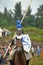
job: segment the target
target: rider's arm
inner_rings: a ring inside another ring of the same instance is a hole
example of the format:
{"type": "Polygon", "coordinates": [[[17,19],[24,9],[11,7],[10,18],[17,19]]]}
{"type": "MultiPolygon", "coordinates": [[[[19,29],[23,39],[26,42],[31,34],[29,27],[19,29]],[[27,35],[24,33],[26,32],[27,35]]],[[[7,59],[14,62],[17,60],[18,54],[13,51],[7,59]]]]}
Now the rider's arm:
{"type": "Polygon", "coordinates": [[[17,34],[15,34],[12,39],[11,43],[11,47],[13,45],[16,45],[16,40],[17,34]]]}

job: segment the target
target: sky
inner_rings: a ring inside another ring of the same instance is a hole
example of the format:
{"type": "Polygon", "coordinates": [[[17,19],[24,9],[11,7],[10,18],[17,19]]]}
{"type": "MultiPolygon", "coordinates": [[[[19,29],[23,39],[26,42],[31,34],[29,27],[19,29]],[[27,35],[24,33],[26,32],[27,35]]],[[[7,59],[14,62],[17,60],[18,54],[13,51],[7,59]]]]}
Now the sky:
{"type": "MultiPolygon", "coordinates": [[[[21,1],[22,10],[26,10],[28,5],[29,5],[30,1],[31,0],[0,0],[0,11],[3,12],[5,7],[7,7],[8,11],[10,8],[13,12],[14,7],[18,1],[21,1]]],[[[37,8],[39,8],[39,6],[43,4],[43,0],[32,0],[31,5],[30,5],[32,10],[32,14],[35,14],[37,12],[37,8]]]]}

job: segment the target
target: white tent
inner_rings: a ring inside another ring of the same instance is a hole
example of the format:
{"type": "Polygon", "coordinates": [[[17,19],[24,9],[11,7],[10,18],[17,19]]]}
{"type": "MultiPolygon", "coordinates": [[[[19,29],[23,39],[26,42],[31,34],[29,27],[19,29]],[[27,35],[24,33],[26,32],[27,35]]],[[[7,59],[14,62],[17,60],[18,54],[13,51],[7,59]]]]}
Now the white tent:
{"type": "Polygon", "coordinates": [[[3,31],[0,27],[0,37],[2,37],[2,33],[3,31]]]}
{"type": "Polygon", "coordinates": [[[5,36],[10,35],[12,33],[7,29],[3,28],[4,33],[5,31],[5,36]]]}

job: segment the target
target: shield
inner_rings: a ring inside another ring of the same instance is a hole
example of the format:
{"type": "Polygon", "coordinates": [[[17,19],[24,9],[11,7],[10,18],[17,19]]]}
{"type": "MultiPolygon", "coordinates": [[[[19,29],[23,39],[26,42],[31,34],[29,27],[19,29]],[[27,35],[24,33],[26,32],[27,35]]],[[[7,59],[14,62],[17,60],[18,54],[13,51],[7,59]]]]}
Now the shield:
{"type": "Polygon", "coordinates": [[[22,40],[23,47],[24,51],[28,52],[29,53],[31,46],[31,42],[30,38],[28,34],[24,34],[22,40]]]}

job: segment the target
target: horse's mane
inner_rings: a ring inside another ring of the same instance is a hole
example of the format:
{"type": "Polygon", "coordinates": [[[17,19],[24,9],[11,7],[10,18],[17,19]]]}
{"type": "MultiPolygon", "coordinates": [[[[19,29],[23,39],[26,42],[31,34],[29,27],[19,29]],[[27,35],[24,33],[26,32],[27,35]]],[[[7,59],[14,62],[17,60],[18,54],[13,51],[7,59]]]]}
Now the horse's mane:
{"type": "Polygon", "coordinates": [[[16,51],[14,55],[14,65],[26,65],[26,59],[24,54],[23,51],[16,51]]]}

